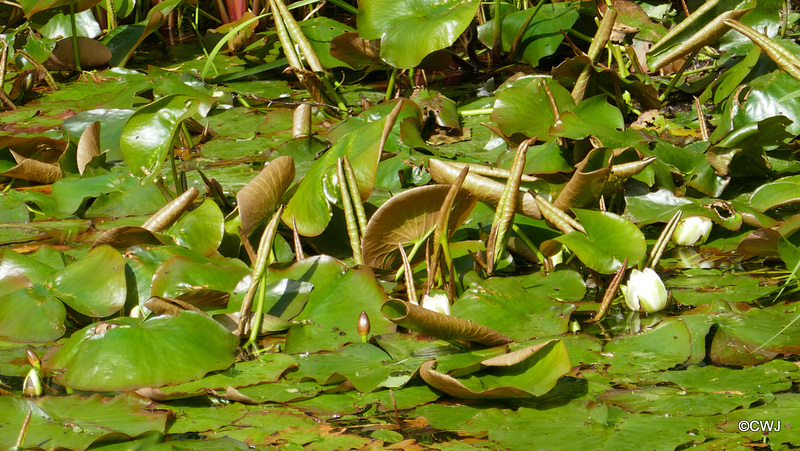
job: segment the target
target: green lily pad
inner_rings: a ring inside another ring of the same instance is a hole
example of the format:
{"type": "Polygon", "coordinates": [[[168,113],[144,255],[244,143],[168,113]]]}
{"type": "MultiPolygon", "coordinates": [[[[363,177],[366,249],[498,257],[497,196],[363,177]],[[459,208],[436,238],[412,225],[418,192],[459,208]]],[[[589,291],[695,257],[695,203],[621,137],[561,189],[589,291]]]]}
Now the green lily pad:
{"type": "MultiPolygon", "coordinates": [[[[510,51],[512,44],[521,32],[521,38],[516,53],[516,60],[537,68],[541,58],[554,54],[565,37],[561,32],[571,29],[579,16],[575,5],[568,3],[543,4],[540,9],[531,8],[503,15],[501,30],[502,46],[504,51],[510,51]],[[536,14],[527,25],[525,30],[521,30],[524,23],[535,11],[536,14]]],[[[482,43],[488,47],[492,48],[494,28],[498,19],[492,19],[478,27],[478,36],[482,43]]]]}
{"type": "Polygon", "coordinates": [[[474,321],[508,336],[517,342],[536,337],[558,335],[566,332],[570,315],[576,306],[567,302],[581,300],[585,292],[585,285],[579,274],[573,271],[558,271],[546,276],[542,273],[521,277],[491,278],[466,290],[451,308],[451,314],[457,317],[474,321]]]}
{"type": "MultiPolygon", "coordinates": [[[[545,394],[555,386],[557,380],[572,369],[565,345],[558,340],[550,341],[486,359],[480,362],[480,366],[471,364],[469,368],[459,368],[451,370],[449,374],[434,370],[437,361],[429,360],[420,367],[420,375],[426,383],[455,397],[464,399],[529,398],[545,394]],[[453,377],[452,373],[459,374],[463,377],[453,377]]],[[[441,357],[445,361],[451,357],[441,357]]]]}
{"type": "Polygon", "coordinates": [[[496,97],[491,118],[507,136],[517,133],[521,133],[529,137],[539,137],[544,141],[549,135],[550,127],[555,124],[555,117],[546,90],[541,88],[542,84],[546,85],[552,94],[560,112],[572,110],[575,106],[574,100],[566,89],[551,79],[537,76],[526,76],[505,84],[496,93],[496,97]],[[530,117],[536,117],[537,121],[531,121],[530,117]]]}
{"type": "Polygon", "coordinates": [[[338,384],[348,380],[358,392],[367,393],[383,387],[398,389],[405,385],[416,371],[419,366],[425,359],[419,358],[405,359],[399,362],[395,362],[381,349],[372,345],[363,343],[355,343],[344,347],[342,350],[331,353],[300,355],[297,361],[300,368],[289,375],[290,380],[301,380],[312,379],[322,385],[338,384]]]}
{"type": "Polygon", "coordinates": [[[198,289],[210,289],[225,292],[232,292],[240,281],[251,271],[244,263],[237,259],[216,259],[208,261],[199,261],[188,255],[176,255],[167,259],[160,264],[151,277],[152,283],[150,290],[150,295],[173,298],[185,293],[198,289]]]}
{"type": "Polygon", "coordinates": [[[25,445],[46,444],[49,450],[63,448],[77,450],[83,450],[96,441],[120,433],[131,438],[149,431],[164,432],[170,411],[166,409],[152,410],[152,401],[131,393],[125,393],[112,398],[106,398],[98,394],[86,397],[76,395],[68,396],[48,396],[34,401],[10,396],[0,396],[0,405],[4,413],[0,426],[5,431],[14,432],[0,434],[0,447],[10,449],[14,446],[17,436],[28,412],[32,412],[31,421],[25,439],[25,445]]]}
{"type": "Polygon", "coordinates": [[[119,191],[123,189],[122,183],[126,176],[119,173],[109,173],[95,177],[85,178],[71,177],[63,178],[54,183],[51,191],[55,204],[56,209],[64,216],[72,215],[77,211],[85,199],[98,196],[102,194],[119,191]]]}
{"type": "Polygon", "coordinates": [[[719,424],[723,431],[743,434],[753,441],[760,441],[766,436],[770,443],[775,444],[788,443],[797,444],[797,429],[800,425],[800,395],[793,393],[777,394],[774,400],[764,405],[732,412],[727,415],[725,423],[719,424]],[[740,426],[742,421],[748,422],[748,427],[751,421],[772,421],[773,430],[771,432],[759,430],[743,431],[740,426]]]}
{"type": "Polygon", "coordinates": [[[101,318],[109,316],[121,309],[125,303],[127,292],[125,269],[125,261],[118,251],[107,245],[101,245],[91,250],[85,258],[58,271],[46,283],[53,295],[80,313],[88,316],[101,318]]]}
{"type": "Polygon", "coordinates": [[[800,201],[800,176],[790,176],[762,185],[753,192],[750,198],[750,205],[759,211],[763,212],[775,207],[800,201]]]}
{"type": "Polygon", "coordinates": [[[178,220],[167,232],[174,237],[177,244],[204,255],[210,255],[215,252],[221,243],[224,233],[224,217],[218,205],[211,199],[205,199],[199,207],[181,216],[178,220]]]}
{"type": "Polygon", "coordinates": [[[709,352],[710,357],[715,363],[729,365],[751,365],[771,360],[781,354],[788,356],[800,354],[800,322],[794,322],[790,319],[798,315],[798,303],[780,304],[765,308],[752,308],[741,314],[734,312],[727,312],[712,316],[712,320],[717,324],[719,328],[713,339],[709,352]]]}
{"type": "Polygon", "coordinates": [[[359,10],[357,27],[360,36],[366,39],[381,39],[381,59],[397,68],[408,69],[415,67],[429,54],[435,51],[447,48],[464,32],[475,15],[480,2],[467,0],[366,0],[359,3],[359,10]]]}
{"type": "Polygon", "coordinates": [[[718,270],[706,270],[696,269],[686,272],[680,276],[668,279],[664,284],[669,287],[672,295],[677,302],[684,305],[699,305],[706,304],[718,299],[730,302],[751,302],[764,296],[774,291],[775,286],[762,286],[760,280],[756,278],[738,274],[726,274],[718,270]]]}
{"type": "Polygon", "coordinates": [[[228,368],[234,361],[234,352],[239,342],[229,331],[204,314],[184,310],[177,317],[159,316],[142,322],[129,318],[121,318],[89,326],[72,335],[58,351],[45,357],[43,367],[46,371],[56,373],[55,380],[62,385],[76,389],[95,391],[119,391],[151,386],[181,383],[200,378],[208,372],[228,368]]]}
{"type": "Polygon", "coordinates": [[[360,342],[361,338],[357,330],[357,320],[361,311],[365,311],[368,315],[371,323],[371,333],[376,335],[393,332],[396,326],[381,315],[381,307],[387,298],[385,291],[377,282],[370,270],[365,268],[356,270],[349,269],[339,261],[327,256],[317,256],[304,259],[284,269],[271,269],[267,278],[267,283],[272,283],[286,278],[311,283],[314,287],[302,312],[293,319],[299,321],[308,320],[311,324],[293,326],[288,332],[285,351],[289,353],[312,352],[338,349],[348,342],[360,342]]]}
{"type": "Polygon", "coordinates": [[[587,266],[603,274],[609,274],[615,272],[627,257],[629,267],[638,265],[645,257],[647,249],[643,233],[635,225],[628,220],[609,212],[575,209],[576,215],[586,231],[586,235],[576,230],[553,240],[565,245],[587,266]]]}
{"type": "Polygon", "coordinates": [[[123,130],[121,137],[121,153],[130,170],[137,176],[155,176],[159,171],[169,151],[172,147],[174,137],[181,122],[190,117],[196,112],[199,106],[198,102],[193,102],[190,97],[183,95],[170,95],[161,98],[139,109],[130,117],[123,130]]]}
{"type": "Polygon", "coordinates": [[[354,391],[338,394],[328,394],[305,400],[293,402],[288,405],[310,413],[332,417],[342,416],[358,412],[371,405],[375,405],[380,412],[395,412],[395,405],[397,410],[410,409],[436,400],[441,396],[440,392],[425,384],[417,385],[410,384],[399,390],[381,390],[369,393],[361,393],[354,391]]]}
{"type": "Polygon", "coordinates": [[[657,386],[640,389],[629,389],[612,390],[601,395],[600,399],[607,403],[621,407],[630,412],[640,413],[645,412],[660,415],[676,415],[685,416],[690,415],[694,417],[726,414],[736,409],[749,407],[753,403],[773,400],[771,395],[733,393],[727,392],[705,393],[692,393],[679,388],[663,386],[657,386]]]}
{"type": "Polygon", "coordinates": [[[284,222],[291,227],[293,215],[295,217],[298,233],[305,236],[316,236],[322,233],[332,217],[330,202],[338,202],[338,189],[331,193],[324,185],[333,183],[337,158],[347,155],[354,171],[362,198],[353,201],[365,201],[372,191],[381,151],[381,138],[386,122],[386,118],[382,118],[353,131],[338,141],[310,168],[287,204],[282,217],[284,222]]]}
{"type": "Polygon", "coordinates": [[[61,337],[65,332],[64,321],[66,317],[66,311],[62,302],[52,297],[44,287],[37,284],[32,286],[23,288],[12,291],[0,293],[0,338],[11,341],[20,342],[34,342],[41,343],[55,340],[61,337]]]}
{"type": "Polygon", "coordinates": [[[644,372],[668,369],[685,362],[691,357],[692,353],[691,333],[686,325],[678,318],[668,318],[649,331],[639,334],[618,337],[608,342],[604,348],[604,352],[613,355],[610,359],[611,366],[609,372],[625,375],[634,376],[644,372]]]}
{"type": "MultiPolygon", "coordinates": [[[[215,431],[231,425],[245,417],[249,411],[248,407],[242,404],[234,403],[235,404],[213,406],[203,405],[186,405],[172,406],[180,409],[178,416],[167,428],[167,433],[172,434],[183,434],[195,432],[215,431]]],[[[186,441],[181,441],[181,447],[187,446],[186,441]]],[[[225,447],[226,450],[233,448],[225,447]]],[[[198,449],[193,447],[190,449],[198,449]]]]}
{"type": "Polygon", "coordinates": [[[197,380],[177,385],[167,386],[156,389],[142,389],[141,393],[145,394],[152,399],[169,399],[203,395],[211,390],[223,392],[229,387],[240,388],[278,380],[284,372],[288,369],[297,367],[297,362],[295,358],[286,354],[264,354],[255,360],[239,363],[224,371],[212,374],[197,380]]]}
{"type": "Polygon", "coordinates": [[[546,449],[561,449],[564,444],[564,436],[571,437],[569,447],[577,449],[610,449],[621,450],[662,449],[674,449],[684,444],[703,443],[707,438],[695,431],[713,429],[714,422],[720,420],[715,417],[704,418],[642,414],[628,414],[618,407],[589,403],[582,401],[575,401],[564,406],[548,409],[521,408],[516,412],[510,412],[507,419],[498,428],[496,422],[489,431],[489,438],[510,449],[520,449],[530,445],[530,437],[536,437],[537,446],[546,449]],[[526,431],[524,435],[518,432],[526,431]]]}

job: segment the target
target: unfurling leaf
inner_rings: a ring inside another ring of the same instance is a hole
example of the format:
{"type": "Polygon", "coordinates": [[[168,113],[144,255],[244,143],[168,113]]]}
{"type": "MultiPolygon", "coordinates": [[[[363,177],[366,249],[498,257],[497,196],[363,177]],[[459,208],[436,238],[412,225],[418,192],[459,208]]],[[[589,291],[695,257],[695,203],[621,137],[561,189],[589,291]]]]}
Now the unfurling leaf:
{"type": "Polygon", "coordinates": [[[480,362],[481,367],[476,373],[466,368],[458,368],[454,370],[461,374],[465,372],[470,373],[468,378],[459,378],[434,370],[437,360],[430,360],[422,364],[419,370],[421,378],[430,385],[456,398],[471,399],[531,398],[542,395],[550,391],[559,379],[572,369],[565,345],[559,340],[550,341],[486,359],[480,362]]]}
{"type": "Polygon", "coordinates": [[[411,330],[415,330],[424,334],[446,340],[458,340],[471,341],[491,346],[512,342],[511,338],[486,327],[467,320],[445,315],[396,299],[391,299],[383,304],[381,311],[388,319],[396,324],[411,330]]]}
{"type": "Polygon", "coordinates": [[[249,182],[236,195],[241,221],[241,225],[245,236],[249,236],[256,227],[276,209],[281,197],[293,180],[295,175],[294,160],[289,156],[281,156],[272,161],[267,165],[249,182]]]}
{"type": "MultiPolygon", "coordinates": [[[[414,188],[397,195],[382,205],[370,219],[362,241],[362,252],[365,265],[382,268],[390,268],[398,261],[397,244],[408,245],[419,245],[433,230],[437,216],[451,186],[441,185],[433,185],[414,188]]],[[[450,214],[448,229],[452,231],[465,220],[476,204],[476,199],[466,190],[460,189],[454,201],[455,209],[450,214]]]]}

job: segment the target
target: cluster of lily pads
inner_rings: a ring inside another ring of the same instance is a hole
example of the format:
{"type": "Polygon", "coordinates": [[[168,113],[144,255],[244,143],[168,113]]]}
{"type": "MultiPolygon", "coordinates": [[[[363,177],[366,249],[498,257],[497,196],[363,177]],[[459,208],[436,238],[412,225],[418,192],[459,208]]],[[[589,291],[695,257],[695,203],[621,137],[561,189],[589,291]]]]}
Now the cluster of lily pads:
{"type": "MultiPolygon", "coordinates": [[[[472,22],[480,3],[447,1],[429,5],[373,0],[360,4],[356,30],[322,17],[298,23],[281,1],[271,1],[277,30],[253,38],[254,14],[242,18],[203,61],[185,60],[177,67],[136,70],[115,67],[70,82],[36,100],[22,92],[15,110],[0,113],[7,134],[0,135],[0,244],[0,408],[0,446],[42,448],[171,447],[165,439],[186,439],[189,447],[305,446],[318,449],[471,445],[512,449],[528,447],[562,448],[565,435],[573,448],[746,447],[763,440],[776,449],[799,445],[791,430],[800,426],[798,302],[792,302],[799,268],[796,139],[799,132],[797,44],[760,34],[747,25],[748,12],[761,22],[770,6],[710,1],[668,32],[656,12],[622,0],[599,11],[569,2],[507,12],[475,29],[478,39],[510,59],[534,66],[554,54],[568,29],[597,32],[588,53],[565,60],[546,74],[515,74],[475,99],[456,89],[397,89],[404,95],[334,86],[328,70],[354,75],[388,67],[392,87],[402,69],[424,70],[424,58],[443,53],[472,22]],[[247,81],[246,54],[279,68],[288,63],[298,81],[247,81]],[[673,116],[657,109],[673,90],[698,96],[694,106],[673,116]],[[697,78],[682,75],[700,52],[722,70],[697,78]],[[621,57],[652,36],[659,38],[642,62],[621,57]],[[745,419],[781,421],[769,434],[739,426],[745,419]],[[243,40],[229,57],[218,52],[242,30],[250,30],[243,40]],[[279,43],[288,62],[262,55],[266,43],[279,43]],[[748,260],[780,271],[745,273],[748,260]],[[610,64],[598,64],[608,39],[610,64]],[[720,41],[727,57],[705,48],[720,41]],[[421,28],[438,39],[418,39],[421,28]],[[731,28],[748,40],[723,34],[731,28]]],[[[112,65],[123,66],[178,2],[163,2],[139,26],[130,25],[108,38],[112,65]]],[[[19,28],[4,47],[21,66],[37,59],[37,34],[19,28]]],[[[61,7],[23,4],[27,17],[61,7]]]]}

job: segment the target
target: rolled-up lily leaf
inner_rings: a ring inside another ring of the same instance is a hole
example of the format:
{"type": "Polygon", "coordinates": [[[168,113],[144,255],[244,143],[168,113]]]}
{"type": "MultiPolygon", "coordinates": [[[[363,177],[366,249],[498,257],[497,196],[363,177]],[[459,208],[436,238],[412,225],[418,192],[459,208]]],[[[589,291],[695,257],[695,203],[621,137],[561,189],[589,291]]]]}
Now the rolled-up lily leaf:
{"type": "Polygon", "coordinates": [[[396,324],[411,330],[415,330],[424,334],[446,340],[460,340],[471,341],[492,346],[508,343],[512,341],[509,337],[483,326],[470,321],[438,313],[398,299],[391,299],[383,304],[381,311],[388,319],[396,324]]]}
{"type": "Polygon", "coordinates": [[[440,372],[435,369],[438,360],[429,360],[422,364],[418,373],[426,383],[456,398],[469,399],[531,398],[543,395],[551,390],[556,384],[558,379],[565,375],[572,369],[565,345],[558,339],[545,342],[481,361],[481,369],[477,372],[469,372],[469,378],[456,378],[452,374],[440,372]]]}
{"type": "MultiPolygon", "coordinates": [[[[480,201],[494,205],[497,205],[501,199],[505,184],[471,173],[469,173],[461,186],[466,189],[476,196],[480,201]]],[[[428,163],[429,171],[434,181],[441,184],[452,184],[459,175],[461,168],[443,161],[429,158],[428,163]]],[[[542,219],[541,214],[532,194],[524,192],[519,192],[517,202],[517,212],[534,219],[542,219]]]]}

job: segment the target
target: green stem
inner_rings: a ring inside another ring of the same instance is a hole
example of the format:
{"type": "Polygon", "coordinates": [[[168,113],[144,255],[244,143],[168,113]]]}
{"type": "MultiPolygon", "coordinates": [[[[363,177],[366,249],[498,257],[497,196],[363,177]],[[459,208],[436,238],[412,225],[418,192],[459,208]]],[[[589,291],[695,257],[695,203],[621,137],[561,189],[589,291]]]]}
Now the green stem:
{"type": "Polygon", "coordinates": [[[518,236],[530,249],[537,257],[540,261],[540,263],[545,263],[546,258],[532,241],[516,224],[512,224],[512,229],[518,236]]]}
{"type": "Polygon", "coordinates": [[[491,108],[474,109],[470,110],[462,110],[458,112],[462,116],[475,116],[491,114],[493,111],[493,107],[489,107],[491,108]]]}
{"type": "Polygon", "coordinates": [[[257,302],[256,311],[254,316],[255,320],[253,326],[250,331],[250,335],[246,343],[241,347],[245,349],[252,345],[256,342],[260,330],[266,291],[266,278],[269,273],[265,271],[260,278],[257,296],[257,302]]]}
{"type": "MultiPolygon", "coordinates": [[[[423,238],[416,242],[411,250],[408,254],[409,261],[413,260],[414,257],[419,249],[422,245],[428,238],[433,233],[434,229],[432,227],[426,234],[423,238]]],[[[403,276],[404,272],[404,268],[405,267],[401,266],[395,276],[395,281],[397,281],[403,276]]]]}
{"type": "Polygon", "coordinates": [[[700,50],[695,50],[684,62],[684,63],[679,70],[672,79],[667,87],[663,93],[659,97],[659,101],[664,102],[666,98],[671,92],[677,84],[680,79],[682,78],[684,73],[689,66],[697,55],[700,50]]]}
{"type": "Polygon", "coordinates": [[[389,101],[393,98],[393,94],[395,87],[396,80],[398,73],[398,68],[393,68],[392,72],[389,79],[385,97],[385,101],[389,101]]]}

